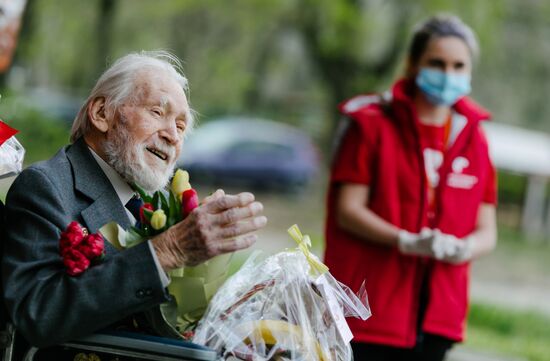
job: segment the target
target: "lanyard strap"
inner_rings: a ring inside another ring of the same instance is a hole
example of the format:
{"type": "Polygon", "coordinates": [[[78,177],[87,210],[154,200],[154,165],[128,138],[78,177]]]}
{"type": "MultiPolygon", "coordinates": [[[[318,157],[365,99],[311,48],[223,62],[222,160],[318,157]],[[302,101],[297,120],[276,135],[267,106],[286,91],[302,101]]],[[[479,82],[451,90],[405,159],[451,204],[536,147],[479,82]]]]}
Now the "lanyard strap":
{"type": "MultiPolygon", "coordinates": [[[[441,150],[443,157],[440,167],[437,169],[438,173],[440,169],[444,162],[445,154],[447,149],[450,136],[451,127],[452,119],[452,112],[450,112],[444,125],[443,140],[443,146],[441,150]]],[[[427,185],[428,205],[428,209],[432,211],[435,207],[436,201],[436,190],[440,183],[441,183],[441,179],[439,179],[439,184],[437,185],[432,184],[430,177],[426,174],[427,185]]],[[[426,172],[426,169],[423,170],[426,172]]]]}

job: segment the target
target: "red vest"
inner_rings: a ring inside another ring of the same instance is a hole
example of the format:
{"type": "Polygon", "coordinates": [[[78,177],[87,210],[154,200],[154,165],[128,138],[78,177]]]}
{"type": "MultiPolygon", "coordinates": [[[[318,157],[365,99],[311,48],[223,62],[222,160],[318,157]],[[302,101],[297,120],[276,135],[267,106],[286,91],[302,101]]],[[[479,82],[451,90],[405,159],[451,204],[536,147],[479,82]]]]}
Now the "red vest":
{"type": "Polygon", "coordinates": [[[415,345],[418,317],[420,285],[424,277],[428,277],[429,302],[422,326],[424,331],[459,341],[463,340],[468,294],[469,264],[453,265],[421,257],[402,255],[396,247],[380,246],[346,232],[336,224],[335,204],[339,183],[354,183],[368,185],[370,191],[369,202],[365,205],[382,218],[400,228],[417,233],[422,227],[439,228],[442,232],[462,238],[475,230],[478,211],[481,203],[495,203],[495,174],[488,153],[488,146],[478,122],[489,117],[488,113],[467,98],[459,100],[454,107],[457,116],[452,125],[451,142],[439,171],[439,185],[435,191],[435,212],[428,212],[427,183],[415,109],[411,99],[411,84],[405,79],[394,84],[391,101],[386,107],[363,95],[342,103],[340,111],[353,120],[342,141],[332,167],[328,201],[325,262],[337,279],[357,291],[364,280],[373,317],[364,322],[353,318],[348,320],[357,342],[369,342],[401,347],[411,347],[415,345]]]}

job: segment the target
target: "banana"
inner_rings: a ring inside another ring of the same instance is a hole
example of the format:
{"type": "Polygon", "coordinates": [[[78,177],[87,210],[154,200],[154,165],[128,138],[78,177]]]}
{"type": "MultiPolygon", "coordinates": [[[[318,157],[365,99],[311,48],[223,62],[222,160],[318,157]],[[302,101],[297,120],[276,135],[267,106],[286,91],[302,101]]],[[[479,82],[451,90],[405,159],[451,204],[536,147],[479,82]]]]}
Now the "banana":
{"type": "Polygon", "coordinates": [[[307,352],[315,352],[317,357],[316,360],[321,361],[328,361],[323,352],[320,345],[312,336],[308,334],[299,326],[280,320],[258,320],[244,323],[238,326],[240,335],[247,335],[244,339],[245,344],[250,345],[261,339],[268,346],[279,345],[287,349],[294,348],[301,349],[307,352]],[[297,345],[293,343],[298,343],[297,345]]]}

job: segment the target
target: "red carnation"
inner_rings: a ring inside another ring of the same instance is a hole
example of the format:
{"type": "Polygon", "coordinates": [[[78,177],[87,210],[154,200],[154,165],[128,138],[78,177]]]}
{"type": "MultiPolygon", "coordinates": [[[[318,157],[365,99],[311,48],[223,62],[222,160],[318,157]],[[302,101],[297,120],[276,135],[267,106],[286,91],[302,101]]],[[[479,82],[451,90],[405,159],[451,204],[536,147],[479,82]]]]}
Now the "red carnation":
{"type": "Polygon", "coordinates": [[[74,276],[79,275],[90,266],[91,262],[100,259],[104,253],[104,238],[99,234],[91,234],[77,222],[72,221],[69,225],[66,230],[61,233],[59,244],[60,253],[69,275],[74,276]]]}
{"type": "Polygon", "coordinates": [[[198,207],[199,203],[198,195],[196,191],[196,190],[191,188],[183,192],[182,193],[182,213],[184,218],[196,208],[198,207]]]}
{"type": "Polygon", "coordinates": [[[66,250],[76,246],[81,243],[85,236],[85,234],[82,228],[78,222],[72,221],[66,229],[66,230],[61,233],[60,240],[60,253],[63,254],[66,250]]]}
{"type": "Polygon", "coordinates": [[[145,216],[144,211],[144,209],[152,211],[154,211],[153,205],[150,203],[143,203],[143,204],[140,208],[140,222],[143,224],[150,224],[149,218],[149,219],[145,216]]]}
{"type": "Polygon", "coordinates": [[[79,244],[76,248],[79,251],[87,258],[90,260],[94,260],[94,259],[102,256],[104,251],[104,240],[101,235],[96,233],[97,234],[91,234],[85,237],[84,241],[79,244]]]}
{"type": "Polygon", "coordinates": [[[68,248],[63,255],[63,262],[67,269],[67,273],[72,276],[76,276],[84,272],[90,265],[90,260],[83,254],[77,250],[73,248],[68,248]]]}

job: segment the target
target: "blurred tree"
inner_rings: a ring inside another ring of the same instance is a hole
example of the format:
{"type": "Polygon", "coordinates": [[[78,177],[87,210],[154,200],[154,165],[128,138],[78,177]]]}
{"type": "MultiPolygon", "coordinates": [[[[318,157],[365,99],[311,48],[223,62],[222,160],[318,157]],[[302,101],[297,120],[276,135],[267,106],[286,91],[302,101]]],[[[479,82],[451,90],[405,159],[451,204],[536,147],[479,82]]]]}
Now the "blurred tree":
{"type": "MultiPolygon", "coordinates": [[[[405,56],[409,39],[414,23],[432,13],[449,9],[456,1],[435,0],[407,1],[355,0],[297,0],[294,12],[294,26],[302,36],[304,46],[310,59],[324,81],[329,95],[327,105],[333,114],[333,119],[337,119],[336,104],[358,93],[381,91],[395,75],[401,58],[405,56]]],[[[461,9],[475,9],[476,15],[487,15],[497,9],[498,5],[485,6],[474,0],[464,0],[459,2],[461,9]]],[[[483,16],[485,24],[491,26],[495,24],[494,17],[483,16]]]]}
{"type": "Polygon", "coordinates": [[[338,102],[357,93],[375,90],[392,74],[404,46],[411,19],[409,13],[412,2],[406,2],[392,10],[392,15],[387,20],[390,25],[379,39],[386,44],[376,56],[364,53],[365,43],[365,37],[361,36],[367,31],[373,29],[365,29],[369,19],[369,3],[354,0],[332,1],[323,1],[323,6],[319,6],[319,2],[310,0],[297,0],[295,23],[296,27],[303,37],[304,45],[310,58],[325,82],[329,96],[328,108],[336,112],[338,102]]]}
{"type": "Polygon", "coordinates": [[[550,32],[550,4],[543,0],[516,1],[512,0],[479,1],[473,0],[297,0],[235,0],[231,1],[199,0],[173,1],[117,0],[76,1],[70,0],[32,0],[32,30],[20,45],[19,61],[26,69],[28,87],[45,86],[85,95],[107,62],[129,52],[163,48],[174,52],[185,61],[185,71],[190,80],[192,105],[206,118],[230,114],[247,114],[268,117],[303,127],[318,139],[329,139],[336,121],[335,104],[355,94],[384,91],[401,72],[399,60],[403,58],[413,24],[437,12],[444,11],[455,13],[471,25],[480,37],[482,56],[474,75],[474,97],[494,111],[496,120],[543,129],[548,128],[550,104],[545,98],[550,91],[550,47],[546,40],[550,32]]]}
{"type": "Polygon", "coordinates": [[[97,19],[97,58],[96,63],[97,69],[97,73],[101,73],[105,68],[105,62],[109,57],[111,48],[113,29],[113,23],[116,10],[117,0],[100,0],[98,4],[98,11],[99,15],[97,19]]]}

